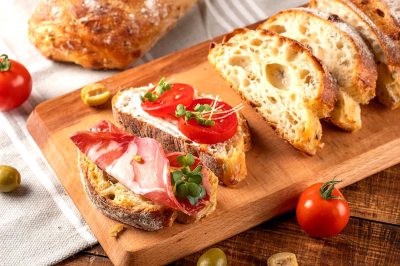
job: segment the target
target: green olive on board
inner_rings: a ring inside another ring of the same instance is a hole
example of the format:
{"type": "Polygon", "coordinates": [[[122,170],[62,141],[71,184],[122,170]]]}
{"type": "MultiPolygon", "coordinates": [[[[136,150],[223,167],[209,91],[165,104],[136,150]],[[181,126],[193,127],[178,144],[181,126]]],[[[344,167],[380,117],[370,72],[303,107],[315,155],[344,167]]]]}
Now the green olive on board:
{"type": "Polygon", "coordinates": [[[21,181],[21,177],[19,172],[14,168],[10,166],[4,165],[0,165],[0,192],[9,192],[13,191],[19,187],[21,181]]]}
{"type": "Polygon", "coordinates": [[[227,259],[225,254],[221,249],[217,248],[211,248],[201,255],[199,259],[198,258],[197,266],[226,266],[227,264],[227,259]]]}
{"type": "Polygon", "coordinates": [[[103,85],[99,83],[94,83],[86,86],[81,90],[81,97],[84,103],[89,106],[92,107],[102,105],[106,103],[107,102],[111,95],[110,91],[103,85]]]}

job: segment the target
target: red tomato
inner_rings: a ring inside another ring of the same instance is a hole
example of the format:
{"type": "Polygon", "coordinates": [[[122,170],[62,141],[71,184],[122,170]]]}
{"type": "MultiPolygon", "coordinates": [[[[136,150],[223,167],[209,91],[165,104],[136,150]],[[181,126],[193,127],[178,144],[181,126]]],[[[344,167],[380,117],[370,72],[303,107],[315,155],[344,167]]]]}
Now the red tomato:
{"type": "Polygon", "coordinates": [[[13,60],[9,60],[6,55],[1,55],[0,58],[0,111],[7,111],[15,108],[19,106],[26,101],[29,96],[31,92],[32,86],[32,79],[29,73],[25,67],[21,64],[13,60]]]}
{"type": "Polygon", "coordinates": [[[311,236],[316,237],[328,237],[335,236],[345,228],[349,220],[350,214],[349,205],[339,190],[333,186],[340,181],[336,181],[332,180],[325,183],[317,183],[307,188],[301,195],[298,202],[296,210],[297,221],[303,230],[311,236]]]}
{"type": "MultiPolygon", "coordinates": [[[[181,132],[190,139],[198,143],[205,144],[213,144],[226,141],[236,134],[238,127],[238,121],[237,117],[236,112],[234,112],[225,118],[226,114],[219,114],[213,115],[212,119],[216,124],[212,126],[204,126],[199,124],[195,119],[191,119],[186,122],[184,116],[179,119],[178,127],[181,132]]],[[[197,104],[209,104],[211,107],[214,103],[214,100],[207,98],[194,99],[192,103],[187,109],[189,111],[193,111],[197,104]]],[[[232,110],[232,107],[226,103],[218,101],[215,108],[220,108],[219,111],[227,111],[232,110]]]]}
{"type": "MultiPolygon", "coordinates": [[[[169,161],[171,167],[179,168],[183,167],[179,164],[178,160],[178,157],[182,155],[186,155],[186,153],[182,152],[173,152],[166,154],[167,158],[169,161]]],[[[202,162],[201,162],[199,158],[194,156],[195,160],[195,163],[189,168],[192,170],[194,170],[196,166],[200,164],[203,166],[204,166],[202,162]]]]}
{"type": "MultiPolygon", "coordinates": [[[[171,89],[161,94],[159,98],[155,101],[151,102],[147,100],[142,103],[143,110],[150,114],[154,116],[166,118],[171,118],[176,119],[175,114],[176,107],[178,104],[182,104],[186,107],[192,103],[194,94],[194,88],[187,84],[175,83],[171,85],[171,89]]],[[[150,90],[151,92],[154,88],[150,90]]]]}

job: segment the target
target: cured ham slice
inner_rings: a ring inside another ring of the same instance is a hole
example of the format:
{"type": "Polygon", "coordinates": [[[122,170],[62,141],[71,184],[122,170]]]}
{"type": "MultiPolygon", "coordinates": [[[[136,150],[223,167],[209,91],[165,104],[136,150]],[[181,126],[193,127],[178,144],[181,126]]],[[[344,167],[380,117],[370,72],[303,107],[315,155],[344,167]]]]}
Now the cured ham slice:
{"type": "MultiPolygon", "coordinates": [[[[199,201],[198,206],[193,206],[184,201],[178,201],[173,192],[170,174],[170,163],[162,148],[161,144],[155,140],[150,138],[140,138],[124,132],[108,121],[102,121],[87,131],[76,132],[71,139],[81,152],[100,168],[115,178],[123,185],[137,194],[141,195],[155,203],[181,211],[188,215],[193,215],[204,207],[204,202],[199,201]]],[[[203,179],[208,196],[210,185],[205,184],[209,181],[206,171],[203,179]]]]}

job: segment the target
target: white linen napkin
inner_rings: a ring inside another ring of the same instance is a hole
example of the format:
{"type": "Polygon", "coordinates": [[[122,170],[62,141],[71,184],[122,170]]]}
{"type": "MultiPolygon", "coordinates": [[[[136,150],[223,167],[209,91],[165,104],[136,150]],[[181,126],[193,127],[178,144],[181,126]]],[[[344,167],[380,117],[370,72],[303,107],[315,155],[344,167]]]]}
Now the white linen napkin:
{"type": "MultiPolygon", "coordinates": [[[[29,114],[37,104],[53,97],[67,93],[88,84],[112,75],[116,71],[91,71],[75,65],[58,63],[45,59],[27,39],[27,21],[39,0],[0,0],[0,54],[5,53],[12,59],[18,60],[27,67],[33,78],[33,89],[31,97],[19,108],[13,111],[0,114],[0,164],[12,165],[20,171],[22,178],[22,185],[17,191],[8,194],[0,193],[0,265],[47,265],[56,263],[84,249],[93,245],[97,242],[41,153],[26,129],[26,120],[29,114]]],[[[282,1],[270,0],[200,0],[190,14],[181,20],[176,27],[136,64],[140,64],[230,31],[235,28],[244,26],[266,18],[280,10],[301,5],[307,2],[306,0],[286,0],[282,1]]]]}

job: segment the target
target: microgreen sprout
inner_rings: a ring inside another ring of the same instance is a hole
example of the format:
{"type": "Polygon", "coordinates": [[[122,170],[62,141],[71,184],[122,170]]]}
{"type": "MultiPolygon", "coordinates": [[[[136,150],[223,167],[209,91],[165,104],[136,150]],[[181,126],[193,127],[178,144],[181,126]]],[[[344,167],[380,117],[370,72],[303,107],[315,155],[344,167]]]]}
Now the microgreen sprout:
{"type": "Polygon", "coordinates": [[[170,90],[171,89],[171,85],[167,80],[166,82],[165,77],[161,78],[156,88],[152,91],[147,91],[141,98],[142,101],[149,100],[147,101],[153,102],[157,100],[163,93],[170,90]]]}
{"type": "Polygon", "coordinates": [[[202,165],[197,165],[192,171],[191,168],[195,162],[195,160],[192,154],[188,153],[189,154],[178,156],[177,160],[179,164],[182,168],[178,170],[171,172],[171,180],[173,187],[173,191],[176,196],[180,199],[188,199],[191,205],[197,205],[199,200],[205,197],[206,193],[205,188],[201,185],[203,176],[202,172],[202,165]]]}

